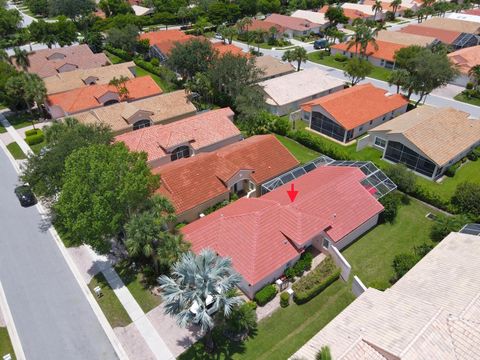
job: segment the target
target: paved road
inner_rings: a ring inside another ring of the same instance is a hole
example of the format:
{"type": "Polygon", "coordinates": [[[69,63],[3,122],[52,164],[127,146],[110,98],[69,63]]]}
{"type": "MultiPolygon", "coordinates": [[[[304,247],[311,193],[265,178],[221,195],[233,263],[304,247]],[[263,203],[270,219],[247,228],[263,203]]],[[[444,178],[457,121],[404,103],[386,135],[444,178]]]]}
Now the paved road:
{"type": "Polygon", "coordinates": [[[39,228],[41,218],[35,207],[21,208],[12,190],[17,182],[17,175],[4,152],[0,151],[0,276],[11,312],[27,359],[32,360],[104,360],[117,359],[115,352],[58,248],[49,232],[42,232],[39,228]]]}
{"type": "Polygon", "coordinates": [[[22,22],[21,27],[24,28],[28,27],[30,24],[37,21],[37,19],[21,11],[16,5],[11,2],[8,2],[7,5],[7,9],[15,9],[19,11],[22,17],[22,22]]]}

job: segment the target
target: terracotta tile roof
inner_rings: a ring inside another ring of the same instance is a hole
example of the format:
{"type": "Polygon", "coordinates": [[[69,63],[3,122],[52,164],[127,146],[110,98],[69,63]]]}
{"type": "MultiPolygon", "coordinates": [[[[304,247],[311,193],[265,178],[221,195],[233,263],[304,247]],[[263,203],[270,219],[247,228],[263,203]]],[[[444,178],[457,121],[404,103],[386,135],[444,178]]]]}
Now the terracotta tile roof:
{"type": "Polygon", "coordinates": [[[195,106],[190,102],[187,95],[183,89],[176,91],[155,96],[132,102],[123,102],[76,114],[75,118],[81,122],[88,124],[103,123],[109,125],[114,133],[118,134],[133,130],[133,125],[126,120],[127,114],[134,112],[141,112],[152,113],[149,117],[154,124],[172,122],[195,114],[196,110],[195,106]]]}
{"type": "Polygon", "coordinates": [[[48,49],[35,51],[29,54],[30,67],[28,68],[28,72],[37,74],[42,78],[53,76],[62,71],[62,65],[71,64],[74,69],[85,69],[96,68],[110,64],[110,62],[104,53],[100,53],[94,54],[86,44],[83,45],[79,45],[60,48],[48,49]]]}
{"type": "Polygon", "coordinates": [[[417,26],[453,31],[461,33],[465,33],[478,34],[480,31],[480,24],[476,22],[455,19],[440,17],[433,17],[426,20],[419,24],[417,26]]]}
{"type": "Polygon", "coordinates": [[[320,106],[332,115],[333,119],[341,125],[347,130],[353,129],[366,123],[407,105],[408,101],[400,94],[390,94],[385,90],[374,86],[370,83],[361,85],[357,85],[317,99],[303,104],[301,106],[304,111],[310,112],[313,107],[320,106]]]}
{"type": "Polygon", "coordinates": [[[476,65],[480,65],[480,45],[470,47],[458,50],[447,55],[455,65],[456,64],[459,69],[463,74],[467,74],[472,67],[476,65]]]}
{"type": "Polygon", "coordinates": [[[382,30],[377,35],[377,40],[409,46],[411,45],[426,46],[433,43],[436,40],[435,37],[424,36],[420,35],[407,33],[398,31],[394,31],[382,30]]]}
{"type": "Polygon", "coordinates": [[[266,79],[277,76],[289,74],[295,72],[295,68],[291,64],[282,62],[278,59],[268,55],[264,55],[255,58],[255,64],[257,68],[261,69],[264,73],[259,77],[262,79],[266,79]]]}
{"type": "Polygon", "coordinates": [[[272,14],[266,18],[265,21],[276,24],[287,29],[298,31],[304,31],[308,30],[312,28],[319,27],[321,26],[321,24],[317,24],[305,19],[288,16],[284,15],[276,14],[272,14]]]}
{"type": "Polygon", "coordinates": [[[469,9],[467,10],[462,11],[467,14],[480,16],[480,9],[469,9]]]}
{"type": "Polygon", "coordinates": [[[243,198],[211,214],[182,228],[186,240],[192,243],[192,248],[196,253],[204,248],[211,248],[221,255],[231,257],[235,268],[249,284],[254,284],[269,276],[297,256],[301,247],[314,236],[318,235],[325,230],[334,241],[339,240],[383,210],[382,205],[359,183],[365,176],[359,169],[343,167],[320,167],[295,180],[295,187],[300,191],[294,203],[291,203],[285,191],[291,186],[287,184],[259,198],[243,198]]]}
{"type": "Polygon", "coordinates": [[[425,105],[401,115],[371,130],[371,132],[383,132],[387,134],[399,134],[404,137],[411,143],[421,150],[425,155],[440,166],[445,166],[448,162],[459,154],[480,142],[480,121],[469,119],[470,114],[451,108],[436,108],[425,105]]]}
{"type": "MultiPolygon", "coordinates": [[[[407,46],[378,40],[376,41],[378,48],[377,50],[371,43],[367,47],[367,55],[379,59],[383,59],[387,61],[394,61],[395,52],[402,48],[407,46]]],[[[347,50],[349,44],[345,43],[336,44],[331,46],[331,48],[349,52],[351,53],[355,53],[355,48],[354,46],[347,50]]]]}
{"type": "Polygon", "coordinates": [[[356,3],[349,3],[347,2],[342,4],[342,8],[345,10],[351,10],[358,11],[368,16],[369,17],[373,17],[375,13],[374,9],[373,11],[371,5],[360,4],[356,3]]]}
{"type": "Polygon", "coordinates": [[[136,131],[117,136],[115,141],[123,141],[131,151],[145,151],[148,155],[148,162],[169,155],[172,149],[182,145],[188,144],[193,148],[196,153],[206,147],[211,146],[227,139],[241,136],[241,134],[232,121],[234,114],[230,108],[225,108],[216,110],[207,111],[188,118],[164,125],[158,125],[141,129],[136,131]]]}
{"type": "Polygon", "coordinates": [[[86,81],[90,78],[94,78],[95,84],[106,84],[115,77],[125,76],[131,79],[135,77],[133,72],[135,67],[134,62],[124,62],[126,63],[121,63],[98,68],[86,69],[81,69],[69,72],[59,73],[53,76],[44,78],[44,82],[47,89],[47,94],[53,94],[87,86],[91,86],[86,81]]]}
{"type": "Polygon", "coordinates": [[[195,36],[185,34],[185,33],[179,30],[173,29],[175,30],[169,30],[150,32],[140,34],[139,38],[142,40],[144,39],[148,39],[150,43],[150,46],[154,46],[158,48],[165,56],[168,56],[176,43],[184,43],[193,38],[195,36]]]}
{"type": "Polygon", "coordinates": [[[253,19],[252,24],[248,25],[246,29],[250,31],[260,30],[269,31],[271,27],[275,27],[280,34],[284,33],[286,29],[285,27],[280,25],[273,22],[270,22],[266,20],[261,21],[263,20],[253,19]]]}
{"type": "Polygon", "coordinates": [[[231,53],[232,55],[241,56],[249,56],[249,54],[242,51],[242,49],[232,44],[226,44],[222,42],[217,42],[213,44],[212,45],[212,46],[218,53],[221,57],[227,53],[231,53]]]}
{"type": "Polygon", "coordinates": [[[162,184],[157,192],[167,196],[172,202],[179,214],[196,207],[217,196],[229,192],[226,182],[240,170],[252,170],[251,180],[258,185],[287,171],[298,165],[298,161],[290,153],[273,135],[252,136],[247,139],[224,147],[214,152],[202,153],[189,158],[181,159],[152,170],[161,176],[162,184]]]}
{"type": "MultiPolygon", "coordinates": [[[[117,94],[117,90],[114,86],[106,84],[93,85],[47,96],[47,102],[49,107],[54,107],[61,108],[65,115],[72,114],[102,106],[103,105],[99,98],[108,93],[112,93],[117,94]]],[[[161,94],[162,90],[150,76],[129,79],[125,84],[126,88],[129,90],[128,101],[136,100],[155,95],[161,94]]],[[[126,99],[118,99],[125,101],[126,99]]]]}
{"type": "Polygon", "coordinates": [[[400,29],[400,32],[421,35],[426,36],[433,37],[437,39],[446,44],[452,44],[461,34],[460,32],[443,29],[434,28],[422,26],[417,25],[408,25],[400,29]]]}
{"type": "Polygon", "coordinates": [[[373,16],[368,14],[367,14],[357,9],[344,8],[344,15],[348,18],[352,20],[359,19],[365,19],[373,16]]]}

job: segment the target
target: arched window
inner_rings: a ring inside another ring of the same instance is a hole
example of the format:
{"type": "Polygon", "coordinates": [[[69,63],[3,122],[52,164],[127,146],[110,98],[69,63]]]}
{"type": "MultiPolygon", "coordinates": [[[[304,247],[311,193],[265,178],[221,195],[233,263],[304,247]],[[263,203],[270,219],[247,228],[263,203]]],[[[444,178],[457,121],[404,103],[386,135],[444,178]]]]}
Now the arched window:
{"type": "Polygon", "coordinates": [[[181,158],[186,158],[190,156],[190,150],[188,146],[180,146],[173,151],[171,157],[171,161],[173,161],[177,160],[181,158]]]}
{"type": "Polygon", "coordinates": [[[104,104],[104,106],[108,106],[114,104],[119,103],[119,101],[115,99],[113,99],[106,101],[104,104]]]}
{"type": "Polygon", "coordinates": [[[143,128],[151,126],[151,121],[147,119],[143,119],[138,121],[133,124],[133,130],[137,130],[143,128]]]}

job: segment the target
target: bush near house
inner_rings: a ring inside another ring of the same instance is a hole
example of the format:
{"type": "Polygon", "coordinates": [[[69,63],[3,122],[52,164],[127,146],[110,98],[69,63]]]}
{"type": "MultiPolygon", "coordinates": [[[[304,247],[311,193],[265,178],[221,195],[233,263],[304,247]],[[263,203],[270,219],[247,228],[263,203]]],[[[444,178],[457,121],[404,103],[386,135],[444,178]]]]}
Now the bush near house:
{"type": "Polygon", "coordinates": [[[288,306],[289,304],[290,295],[286,292],[282,292],[280,295],[280,306],[284,308],[288,306]]]}
{"type": "Polygon", "coordinates": [[[25,141],[29,146],[39,144],[43,142],[45,138],[44,133],[39,129],[33,129],[25,132],[26,136],[25,141]]]}
{"type": "Polygon", "coordinates": [[[274,284],[269,284],[260,290],[256,293],[254,299],[259,306],[263,306],[265,305],[275,297],[277,293],[277,288],[274,284]]]}
{"type": "Polygon", "coordinates": [[[37,134],[39,130],[37,129],[31,129],[26,131],[25,130],[25,135],[26,137],[30,136],[35,135],[37,134]]]}
{"type": "Polygon", "coordinates": [[[284,274],[287,278],[291,280],[295,277],[299,277],[303,275],[304,272],[310,270],[312,265],[313,260],[313,256],[311,252],[304,252],[301,256],[299,260],[291,267],[286,269],[284,273],[284,274]]]}
{"type": "Polygon", "coordinates": [[[384,211],[380,215],[380,223],[384,223],[386,222],[393,223],[398,213],[398,209],[402,201],[402,196],[399,192],[394,192],[387,195],[380,199],[380,203],[384,206],[384,211]]]}
{"type": "Polygon", "coordinates": [[[292,285],[292,289],[294,290],[294,301],[298,304],[306,303],[320,293],[332,283],[339,278],[341,272],[334,262],[332,258],[329,256],[323,260],[315,269],[292,285]]]}
{"type": "Polygon", "coordinates": [[[339,148],[334,145],[328,140],[316,135],[312,134],[305,130],[299,130],[297,131],[290,131],[287,136],[305,146],[323,154],[333,158],[337,160],[348,160],[349,158],[348,153],[344,150],[339,148]]]}
{"type": "Polygon", "coordinates": [[[105,50],[106,50],[114,55],[115,55],[123,60],[127,61],[131,61],[133,58],[133,56],[123,49],[115,48],[109,45],[105,45],[105,50]]]}

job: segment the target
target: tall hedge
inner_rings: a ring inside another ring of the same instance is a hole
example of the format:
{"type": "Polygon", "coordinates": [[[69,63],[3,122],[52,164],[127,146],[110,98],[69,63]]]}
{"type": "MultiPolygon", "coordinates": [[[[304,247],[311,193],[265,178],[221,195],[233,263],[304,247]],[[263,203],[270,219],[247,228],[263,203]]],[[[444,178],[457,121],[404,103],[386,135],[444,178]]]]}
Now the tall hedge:
{"type": "Polygon", "coordinates": [[[260,290],[256,293],[254,299],[258,305],[263,306],[273,299],[276,296],[277,292],[277,288],[274,284],[269,284],[260,290]]]}
{"type": "Polygon", "coordinates": [[[348,160],[349,157],[347,152],[335,146],[332,146],[329,141],[319,136],[312,134],[305,130],[298,130],[296,131],[290,131],[287,136],[305,146],[314,150],[337,160],[348,160]]]}

